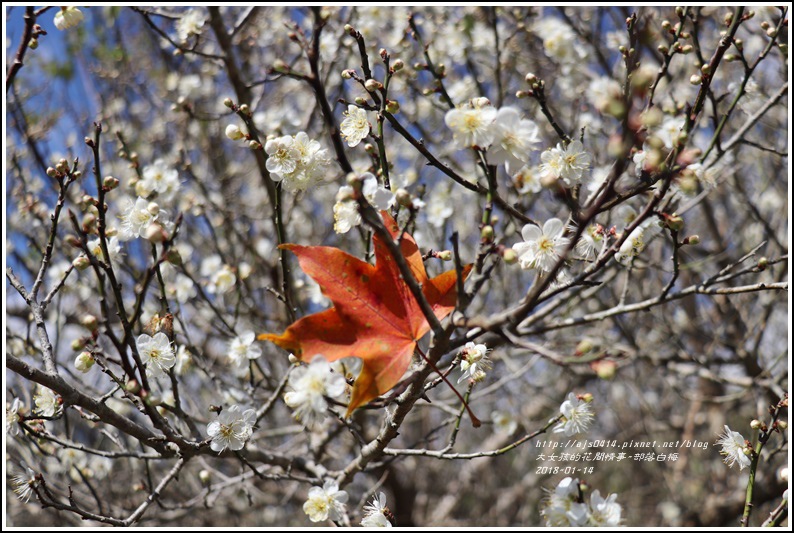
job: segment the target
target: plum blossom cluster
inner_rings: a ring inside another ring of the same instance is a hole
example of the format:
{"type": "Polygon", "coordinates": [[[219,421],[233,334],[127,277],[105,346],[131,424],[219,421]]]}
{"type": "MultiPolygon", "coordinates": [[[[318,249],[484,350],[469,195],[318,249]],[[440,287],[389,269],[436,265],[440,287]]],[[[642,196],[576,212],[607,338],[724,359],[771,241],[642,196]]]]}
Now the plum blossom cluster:
{"type": "Polygon", "coordinates": [[[622,507],[616,502],[617,494],[610,494],[606,498],[602,497],[599,490],[593,490],[589,502],[586,502],[578,479],[567,477],[561,480],[545,502],[541,512],[548,527],[615,527],[621,524],[622,507]]]}
{"type": "Polygon", "coordinates": [[[562,180],[569,186],[573,186],[581,183],[584,176],[584,172],[588,170],[592,162],[592,156],[584,150],[583,144],[579,141],[572,141],[565,146],[559,143],[556,147],[548,149],[541,154],[541,161],[540,170],[543,175],[562,180]]]}
{"type": "Polygon", "coordinates": [[[155,240],[167,230],[171,225],[168,219],[167,211],[161,210],[158,203],[149,201],[142,197],[138,196],[134,201],[127,199],[126,204],[119,218],[121,219],[121,227],[119,233],[119,237],[123,240],[128,240],[136,238],[143,238],[155,240]]]}
{"type": "Polygon", "coordinates": [[[333,372],[330,363],[318,354],[312,360],[309,365],[299,366],[292,370],[289,378],[288,385],[292,390],[285,394],[284,401],[294,412],[296,418],[308,428],[314,427],[325,417],[328,406],[326,398],[340,398],[346,391],[346,382],[343,375],[333,372]]]}
{"type": "Polygon", "coordinates": [[[166,202],[171,202],[174,198],[180,187],[179,175],[178,171],[170,166],[161,159],[156,159],[153,164],[145,166],[142,172],[142,177],[135,182],[135,188],[136,194],[140,197],[149,199],[154,196],[166,202]]]}
{"type": "Polygon", "coordinates": [[[448,111],[445,116],[445,123],[452,131],[454,140],[459,147],[488,149],[488,162],[497,165],[504,164],[508,173],[516,171],[529,160],[530,152],[536,149],[536,145],[540,142],[538,125],[528,119],[522,119],[519,111],[512,107],[503,107],[498,110],[492,106],[487,98],[481,97],[470,100],[467,104],[448,111]]]}
{"type": "Polygon", "coordinates": [[[303,131],[293,136],[287,135],[268,140],[265,145],[265,151],[268,156],[266,166],[274,181],[280,181],[286,189],[292,192],[304,191],[311,186],[323,179],[328,168],[332,162],[328,149],[323,149],[318,141],[312,139],[303,131]]]}

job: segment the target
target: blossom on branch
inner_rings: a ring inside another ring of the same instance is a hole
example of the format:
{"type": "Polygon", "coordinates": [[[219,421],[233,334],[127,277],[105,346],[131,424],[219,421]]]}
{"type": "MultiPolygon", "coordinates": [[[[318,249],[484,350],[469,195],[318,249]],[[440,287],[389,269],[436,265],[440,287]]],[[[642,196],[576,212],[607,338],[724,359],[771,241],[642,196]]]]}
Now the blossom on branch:
{"type": "Polygon", "coordinates": [[[241,407],[238,405],[233,405],[228,408],[220,412],[216,420],[209,423],[207,427],[207,434],[212,439],[210,446],[212,450],[220,453],[227,448],[234,451],[242,449],[245,443],[253,432],[253,426],[256,417],[256,413],[254,409],[249,409],[241,412],[241,407]]]}
{"type": "Polygon", "coordinates": [[[312,487],[309,491],[307,500],[302,507],[304,511],[312,522],[321,522],[329,519],[335,521],[341,520],[345,512],[345,504],[348,499],[348,494],[344,491],[339,489],[338,484],[334,481],[329,480],[324,483],[323,487],[312,487]]]}

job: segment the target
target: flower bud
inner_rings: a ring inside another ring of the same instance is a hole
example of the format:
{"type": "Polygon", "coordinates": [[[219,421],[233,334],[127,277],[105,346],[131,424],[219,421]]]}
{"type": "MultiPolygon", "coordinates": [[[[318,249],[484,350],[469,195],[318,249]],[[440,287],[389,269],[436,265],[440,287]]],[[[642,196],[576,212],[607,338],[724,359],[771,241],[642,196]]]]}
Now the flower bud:
{"type": "Polygon", "coordinates": [[[76,369],[80,372],[85,373],[89,371],[95,363],[95,359],[91,353],[87,351],[82,351],[76,358],[74,363],[76,369]]]}
{"type": "Polygon", "coordinates": [[[591,363],[591,367],[596,373],[599,378],[605,380],[610,380],[615,377],[617,368],[617,364],[613,361],[602,360],[591,363]]]}
{"type": "Polygon", "coordinates": [[[412,196],[407,190],[403,188],[399,188],[395,193],[395,197],[398,204],[404,207],[410,207],[412,200],[412,196]]]}
{"type": "Polygon", "coordinates": [[[141,387],[138,381],[134,379],[131,379],[126,383],[125,387],[128,392],[135,394],[139,393],[141,391],[141,387]]]}
{"type": "Polygon", "coordinates": [[[576,346],[574,355],[579,356],[584,355],[588,353],[593,349],[594,345],[592,341],[588,339],[582,339],[576,346]]]}
{"type": "Polygon", "coordinates": [[[778,428],[783,431],[784,431],[788,428],[788,424],[787,421],[781,420],[780,419],[777,423],[778,428]]]}
{"type": "Polygon", "coordinates": [[[288,359],[291,364],[295,365],[299,363],[300,361],[294,354],[290,353],[288,356],[288,359]]]}
{"type": "Polygon", "coordinates": [[[228,97],[226,97],[225,99],[224,97],[223,104],[224,106],[231,109],[234,105],[234,103],[232,99],[228,97]]]}
{"type": "Polygon", "coordinates": [[[381,83],[374,79],[371,78],[366,80],[365,84],[365,89],[369,92],[374,92],[383,87],[381,83]]]}
{"type": "Polygon", "coordinates": [[[775,28],[769,28],[766,32],[766,33],[768,37],[773,38],[777,35],[777,29],[775,28]]]}
{"type": "Polygon", "coordinates": [[[261,150],[262,148],[262,144],[257,141],[253,139],[249,141],[249,148],[256,151],[257,150],[261,150]]]}
{"type": "Polygon", "coordinates": [[[354,101],[357,105],[362,106],[366,104],[366,99],[363,97],[359,96],[355,98],[354,101]]]}
{"type": "Polygon", "coordinates": [[[683,244],[686,245],[698,245],[701,241],[700,236],[696,234],[687,237],[683,240],[683,244]]]}
{"type": "Polygon", "coordinates": [[[768,266],[768,258],[766,257],[761,257],[757,263],[757,267],[759,271],[765,271],[768,266]]]}
{"type": "Polygon", "coordinates": [[[73,178],[78,179],[82,177],[82,172],[79,170],[77,170],[72,173],[73,178]]]}
{"type": "Polygon", "coordinates": [[[591,403],[594,399],[592,394],[588,392],[581,395],[578,395],[578,398],[586,403],[591,403]]]}
{"type": "Polygon", "coordinates": [[[389,100],[387,104],[386,105],[386,111],[391,114],[395,114],[399,112],[400,110],[400,104],[395,100],[389,100]]]}
{"type": "Polygon", "coordinates": [[[225,135],[231,140],[236,141],[244,138],[246,136],[237,125],[231,124],[226,127],[225,131],[225,135]]]}
{"type": "Polygon", "coordinates": [[[156,244],[161,243],[167,240],[168,236],[166,232],[160,224],[156,223],[149,224],[144,234],[144,238],[151,242],[156,244]]]}
{"type": "Polygon", "coordinates": [[[341,77],[344,79],[350,79],[352,78],[355,71],[351,69],[344,69],[341,73],[341,77]]]}
{"type": "Polygon", "coordinates": [[[286,73],[290,71],[290,67],[289,66],[284,60],[279,58],[274,61],[273,67],[274,71],[279,72],[286,73]]]}
{"type": "Polygon", "coordinates": [[[453,257],[451,251],[449,250],[444,250],[437,253],[437,257],[443,261],[451,261],[453,257]]]}
{"type": "Polygon", "coordinates": [[[700,85],[702,82],[702,77],[699,75],[695,74],[691,76],[689,80],[690,84],[695,85],[700,85]]]}
{"type": "Polygon", "coordinates": [[[665,221],[666,226],[673,231],[679,231],[683,228],[684,224],[683,218],[675,214],[666,218],[665,221]]]}
{"type": "Polygon", "coordinates": [[[404,68],[404,61],[401,59],[396,59],[392,65],[392,68],[394,72],[398,72],[404,68]]]}
{"type": "Polygon", "coordinates": [[[31,38],[28,44],[28,46],[31,50],[35,50],[39,47],[38,46],[39,43],[37,38],[33,37],[34,38],[31,38]]]}
{"type": "Polygon", "coordinates": [[[209,485],[211,478],[211,474],[208,470],[204,469],[203,469],[199,471],[198,476],[200,481],[204,486],[209,485]]]}
{"type": "Polygon", "coordinates": [[[91,314],[86,314],[80,318],[80,323],[87,329],[92,332],[96,330],[98,326],[98,321],[97,317],[91,314]]]}
{"type": "Polygon", "coordinates": [[[82,350],[85,346],[87,341],[83,338],[79,338],[74,340],[73,340],[70,346],[73,351],[78,351],[82,350]]]}
{"type": "Polygon", "coordinates": [[[486,225],[482,228],[481,233],[481,237],[484,241],[489,242],[493,241],[494,235],[494,230],[492,226],[490,225],[486,225]]]}
{"type": "Polygon", "coordinates": [[[73,260],[72,265],[79,271],[85,270],[90,267],[91,263],[87,256],[81,255],[73,260]]]}
{"type": "Polygon", "coordinates": [[[46,171],[46,173],[49,177],[54,178],[58,177],[59,173],[56,169],[52,167],[48,167],[46,171]]]}
{"type": "Polygon", "coordinates": [[[760,429],[761,428],[763,424],[759,420],[755,419],[751,421],[750,424],[751,429],[756,430],[760,429]]]}
{"type": "Polygon", "coordinates": [[[172,247],[173,248],[169,248],[166,254],[166,260],[171,264],[177,266],[181,266],[183,263],[181,256],[178,250],[172,247]]]}
{"type": "Polygon", "coordinates": [[[112,176],[106,176],[103,180],[103,187],[107,190],[112,190],[118,187],[119,185],[119,180],[116,178],[112,176]]]}
{"type": "Polygon", "coordinates": [[[351,25],[349,24],[345,24],[344,28],[345,32],[354,37],[355,37],[356,32],[355,28],[351,25]]]}
{"type": "Polygon", "coordinates": [[[66,244],[67,244],[74,248],[80,249],[82,246],[81,241],[76,236],[72,235],[68,235],[65,239],[66,244]]]}
{"type": "Polygon", "coordinates": [[[159,214],[160,210],[160,208],[158,204],[154,202],[150,202],[147,207],[147,211],[152,215],[155,216],[159,214]]]}
{"type": "Polygon", "coordinates": [[[515,264],[518,260],[518,255],[516,251],[511,248],[508,248],[503,251],[502,257],[505,263],[509,265],[515,264]]]}
{"type": "Polygon", "coordinates": [[[249,107],[248,104],[243,104],[239,106],[239,112],[250,117],[252,114],[252,112],[249,107]]]}
{"type": "Polygon", "coordinates": [[[692,52],[693,50],[693,46],[689,44],[688,44],[681,47],[680,52],[683,54],[688,54],[692,52]]]}

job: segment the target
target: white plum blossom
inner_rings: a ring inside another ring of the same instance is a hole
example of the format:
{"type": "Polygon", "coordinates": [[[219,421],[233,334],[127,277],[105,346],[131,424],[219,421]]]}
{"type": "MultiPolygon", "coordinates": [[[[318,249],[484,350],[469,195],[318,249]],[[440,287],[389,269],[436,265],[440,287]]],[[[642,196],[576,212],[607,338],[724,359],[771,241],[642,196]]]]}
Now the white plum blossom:
{"type": "Polygon", "coordinates": [[[617,495],[612,493],[603,499],[598,489],[594,490],[591,496],[589,505],[583,501],[578,479],[567,477],[559,482],[553,493],[549,495],[541,510],[541,515],[545,518],[547,526],[554,527],[616,527],[620,525],[622,508],[616,501],[617,495]]]}
{"type": "Polygon", "coordinates": [[[388,519],[387,514],[389,511],[386,505],[386,495],[381,491],[373,500],[372,502],[364,506],[364,515],[360,523],[364,527],[392,527],[392,522],[388,519]]]}
{"type": "Polygon", "coordinates": [[[520,266],[524,269],[536,269],[547,273],[561,257],[569,243],[569,239],[563,236],[565,229],[563,222],[556,218],[552,218],[545,222],[542,229],[536,225],[528,224],[522,228],[522,235],[524,242],[514,244],[513,248],[517,253],[520,266]]]}
{"type": "Polygon", "coordinates": [[[340,126],[340,134],[351,148],[357,146],[360,142],[366,138],[370,131],[370,125],[367,118],[367,112],[363,109],[351,104],[343,114],[345,117],[340,126]]]}
{"type": "MultiPolygon", "coordinates": [[[[121,246],[118,237],[114,236],[107,239],[107,247],[111,262],[114,262],[120,255],[121,246]]],[[[89,251],[99,260],[103,262],[107,262],[102,251],[101,242],[99,237],[88,241],[87,246],[89,251]]]]}
{"type": "Polygon", "coordinates": [[[34,487],[38,481],[36,472],[27,466],[24,472],[17,472],[12,475],[10,480],[13,487],[13,491],[21,501],[27,503],[32,495],[34,494],[34,487]]]}
{"type": "Polygon", "coordinates": [[[575,250],[586,259],[591,259],[597,256],[603,248],[605,242],[604,238],[603,227],[598,224],[590,224],[585,229],[576,244],[575,250]]]}
{"type": "Polygon", "coordinates": [[[221,452],[227,448],[234,451],[242,449],[246,441],[251,437],[256,417],[256,413],[254,409],[248,409],[242,412],[240,406],[235,404],[221,411],[216,419],[207,425],[207,434],[212,440],[210,444],[211,449],[216,452],[221,452]]]}
{"type": "Polygon", "coordinates": [[[493,142],[494,136],[494,129],[493,124],[498,112],[485,98],[472,100],[468,105],[449,110],[446,114],[444,119],[447,126],[452,130],[454,140],[459,147],[464,148],[474,147],[485,148],[493,142]]]}
{"type": "Polygon", "coordinates": [[[610,111],[614,102],[622,102],[623,94],[621,85],[614,79],[608,76],[601,76],[590,82],[589,89],[586,94],[593,106],[601,112],[610,111]]]}
{"type": "MultiPolygon", "coordinates": [[[[361,223],[361,217],[358,211],[358,204],[355,200],[355,191],[352,186],[345,185],[340,188],[336,196],[336,202],[333,208],[335,224],[334,228],[337,233],[346,233],[351,229],[361,223]]],[[[386,210],[395,204],[395,196],[390,190],[380,185],[376,177],[370,173],[365,173],[360,176],[362,180],[361,193],[372,206],[379,210],[386,210]]]]}
{"type": "Polygon", "coordinates": [[[450,197],[449,191],[446,187],[438,186],[431,193],[425,211],[428,222],[436,228],[441,228],[446,220],[454,214],[454,205],[450,197]]]}
{"type": "Polygon", "coordinates": [[[255,333],[251,331],[247,331],[230,341],[228,349],[228,357],[238,376],[245,375],[249,367],[249,361],[260,357],[262,353],[261,348],[254,344],[255,338],[255,333]]]}
{"type": "Polygon", "coordinates": [[[567,74],[573,66],[581,62],[587,55],[586,47],[580,43],[572,29],[559,18],[551,17],[540,17],[532,27],[533,32],[542,39],[545,55],[559,62],[563,67],[563,73],[567,74]]]}
{"type": "Polygon", "coordinates": [[[536,145],[541,141],[537,124],[530,120],[521,118],[519,111],[512,107],[503,107],[498,110],[493,124],[494,138],[488,152],[488,162],[495,165],[504,164],[508,174],[521,167],[529,160],[530,152],[537,149],[536,145]]]}
{"type": "Polygon", "coordinates": [[[540,169],[543,174],[561,179],[567,184],[571,186],[581,183],[584,173],[590,166],[592,159],[591,155],[586,152],[581,142],[576,140],[570,142],[564,149],[560,143],[557,147],[548,149],[541,154],[542,163],[540,169]]]}
{"type": "Polygon", "coordinates": [[[361,217],[358,211],[358,204],[354,199],[354,189],[350,186],[345,185],[340,188],[337,194],[337,200],[333,208],[334,216],[334,230],[338,233],[347,233],[351,229],[361,223],[361,217]]]}
{"type": "Polygon", "coordinates": [[[174,366],[176,361],[174,349],[167,335],[163,332],[158,332],[153,337],[147,334],[141,334],[136,341],[138,351],[142,361],[146,366],[146,371],[148,376],[154,378],[166,375],[168,370],[174,366]]]}
{"type": "Polygon", "coordinates": [[[587,432],[594,417],[590,404],[571,392],[560,406],[560,412],[563,416],[559,423],[552,429],[556,433],[562,433],[568,437],[587,432]]]}
{"type": "Polygon", "coordinates": [[[37,388],[37,392],[33,399],[36,407],[37,414],[44,417],[53,417],[60,411],[61,405],[61,400],[54,391],[46,387],[39,385],[37,388]]]}
{"type": "Polygon", "coordinates": [[[725,425],[723,434],[717,442],[722,448],[720,453],[725,456],[724,463],[731,467],[738,462],[740,470],[751,465],[752,460],[750,455],[751,449],[747,445],[745,438],[738,432],[731,430],[728,425],[725,425]]]}
{"type": "Polygon", "coordinates": [[[294,145],[294,137],[286,135],[277,138],[268,140],[265,145],[265,151],[268,156],[266,167],[268,171],[280,179],[294,172],[299,164],[301,155],[299,150],[294,145]]]}
{"type": "Polygon", "coordinates": [[[19,421],[23,420],[19,412],[22,407],[22,403],[19,398],[15,398],[11,404],[6,404],[5,422],[6,434],[13,436],[19,435],[20,431],[19,421]]]}
{"type": "Polygon", "coordinates": [[[365,173],[361,176],[363,180],[362,187],[362,193],[369,203],[379,210],[386,210],[395,204],[395,196],[390,190],[380,185],[376,177],[370,173],[365,173]]]}
{"type": "Polygon", "coordinates": [[[505,435],[512,435],[518,428],[518,421],[508,412],[496,410],[491,413],[491,419],[494,426],[497,431],[505,435]]]}
{"type": "Polygon", "coordinates": [[[348,499],[348,494],[344,491],[339,489],[338,485],[335,481],[327,480],[322,487],[313,487],[309,490],[307,499],[302,508],[312,522],[319,522],[327,520],[337,521],[341,519],[345,512],[345,504],[348,499]]]}
{"type": "Polygon", "coordinates": [[[194,284],[191,278],[183,274],[178,273],[171,282],[168,283],[167,288],[167,293],[176,299],[179,303],[184,304],[191,298],[195,296],[197,292],[194,284]]]}
{"type": "Polygon", "coordinates": [[[541,191],[543,187],[541,180],[542,174],[537,167],[532,167],[528,165],[523,165],[512,177],[515,188],[521,194],[526,194],[530,193],[535,194],[541,191]]]}
{"type": "Polygon", "coordinates": [[[570,477],[566,477],[559,482],[553,493],[551,493],[540,512],[544,517],[548,526],[555,527],[574,527],[586,525],[588,516],[588,508],[586,504],[579,501],[579,484],[578,480],[570,477]]]}
{"type": "MultiPolygon", "coordinates": [[[[626,239],[621,245],[615,256],[616,261],[626,266],[630,265],[633,258],[637,257],[644,249],[651,238],[658,234],[661,228],[656,221],[652,219],[648,219],[631,231],[626,239]]],[[[631,213],[628,211],[623,212],[629,217],[631,213]]]]}
{"type": "Polygon", "coordinates": [[[84,18],[83,14],[77,7],[71,6],[66,7],[61,7],[60,11],[57,12],[54,17],[54,24],[57,29],[63,31],[78,26],[84,18]]]}
{"type": "Polygon", "coordinates": [[[202,276],[209,277],[209,281],[207,287],[208,292],[212,294],[223,294],[232,290],[236,283],[237,277],[231,266],[224,264],[220,256],[214,255],[204,259],[201,264],[200,272],[202,276]]]}
{"type": "Polygon", "coordinates": [[[340,397],[344,394],[346,387],[345,377],[332,371],[331,366],[321,355],[316,355],[309,365],[301,366],[293,369],[289,377],[288,385],[292,390],[285,394],[284,401],[295,413],[296,418],[306,426],[311,428],[325,417],[328,405],[325,397],[336,398],[340,397]]]}
{"type": "Polygon", "coordinates": [[[187,10],[176,23],[176,30],[180,41],[185,42],[192,35],[200,35],[206,20],[204,14],[201,9],[193,8],[187,10]]]}
{"type": "Polygon", "coordinates": [[[665,146],[669,149],[673,148],[685,124],[686,119],[683,117],[667,117],[655,133],[655,136],[664,142],[665,146]]]}
{"type": "MultiPolygon", "coordinates": [[[[328,168],[331,164],[331,157],[326,149],[321,147],[319,142],[311,138],[302,131],[293,136],[291,144],[282,144],[280,149],[286,149],[288,153],[284,154],[281,161],[282,170],[273,173],[273,179],[281,182],[285,189],[292,192],[304,191],[324,178],[328,168]],[[294,170],[288,170],[294,163],[294,170]]],[[[287,143],[284,137],[280,137],[283,143],[287,143]]],[[[266,144],[265,151],[270,154],[266,144]]]]}
{"type": "Polygon", "coordinates": [[[606,499],[600,495],[600,491],[596,488],[591,495],[589,525],[599,527],[616,527],[620,525],[622,511],[622,507],[616,502],[617,494],[610,494],[606,499]]]}
{"type": "Polygon", "coordinates": [[[487,347],[483,344],[476,344],[473,342],[467,342],[460,352],[461,362],[461,370],[464,374],[459,378],[458,383],[468,378],[475,382],[478,382],[485,378],[486,373],[491,367],[491,362],[487,356],[487,347]]]}
{"type": "Polygon", "coordinates": [[[120,217],[121,221],[120,238],[127,240],[140,237],[144,237],[149,226],[164,214],[158,206],[139,196],[134,202],[128,199],[125,207],[120,217]]]}
{"type": "Polygon", "coordinates": [[[142,177],[136,184],[136,193],[141,197],[148,197],[153,193],[157,192],[157,197],[169,202],[173,199],[180,186],[178,170],[169,166],[161,159],[157,159],[155,162],[143,168],[142,177]]]}

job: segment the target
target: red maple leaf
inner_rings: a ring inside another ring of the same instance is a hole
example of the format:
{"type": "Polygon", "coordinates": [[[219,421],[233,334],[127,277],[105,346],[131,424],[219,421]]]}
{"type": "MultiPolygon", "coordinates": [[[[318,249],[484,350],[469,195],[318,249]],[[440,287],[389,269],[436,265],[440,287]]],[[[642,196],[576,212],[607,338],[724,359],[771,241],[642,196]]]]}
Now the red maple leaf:
{"type": "MultiPolygon", "coordinates": [[[[298,258],[301,268],[320,285],[323,293],[333,304],[333,308],[298,319],[281,335],[261,334],[259,340],[269,340],[307,362],[319,354],[331,362],[353,355],[363,360],[362,370],[355,381],[347,414],[394,387],[400,380],[409,366],[417,343],[431,328],[384,241],[376,234],[373,239],[376,262],[374,266],[336,248],[331,247],[284,244],[279,247],[292,251],[298,258]]],[[[409,234],[400,232],[398,225],[387,212],[382,212],[384,223],[393,239],[400,238],[399,245],[412,274],[421,287],[424,296],[438,319],[443,319],[455,308],[457,273],[452,269],[429,280],[416,242],[409,234]]],[[[469,264],[463,270],[464,280],[472,268],[469,264]]]]}

